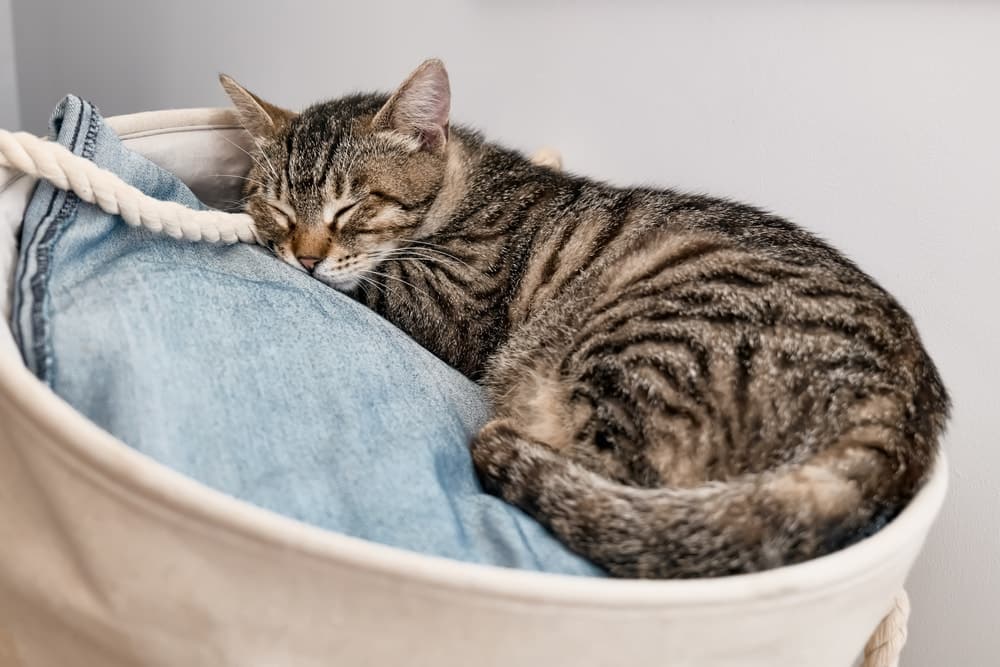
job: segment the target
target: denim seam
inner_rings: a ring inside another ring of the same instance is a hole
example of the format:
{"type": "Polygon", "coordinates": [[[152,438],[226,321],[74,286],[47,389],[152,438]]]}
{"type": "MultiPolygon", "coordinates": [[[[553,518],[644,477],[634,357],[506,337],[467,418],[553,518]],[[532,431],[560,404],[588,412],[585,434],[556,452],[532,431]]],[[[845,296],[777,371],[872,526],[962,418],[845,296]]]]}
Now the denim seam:
{"type": "MultiPolygon", "coordinates": [[[[36,273],[31,282],[34,299],[32,306],[31,321],[34,340],[33,347],[38,377],[51,387],[54,383],[54,355],[48,318],[49,303],[48,294],[51,257],[56,244],[67,226],[71,221],[80,201],[74,193],[67,193],[65,201],[40,240],[37,249],[37,266],[36,273]]],[[[84,114],[88,114],[88,127],[82,143],[81,156],[88,160],[92,159],[96,150],[96,140],[100,127],[95,110],[88,103],[84,102],[79,116],[70,150],[76,149],[80,129],[82,127],[84,114]]]]}
{"type": "MultiPolygon", "coordinates": [[[[25,346],[21,324],[24,307],[30,308],[31,301],[22,296],[23,292],[22,286],[24,282],[28,263],[27,259],[31,251],[31,244],[40,229],[44,227],[52,214],[56,202],[61,192],[53,189],[46,210],[39,223],[35,228],[31,239],[28,239],[27,243],[23,243],[23,258],[20,257],[15,267],[14,283],[15,295],[15,302],[12,311],[11,327],[13,336],[20,346],[25,346]]],[[[37,364],[32,360],[32,370],[37,372],[37,364]]]]}
{"type": "MultiPolygon", "coordinates": [[[[56,202],[64,193],[50,185],[52,193],[45,213],[31,232],[30,237],[26,240],[22,238],[21,243],[23,253],[16,265],[14,278],[15,292],[15,306],[12,310],[12,333],[19,346],[26,348],[21,325],[21,321],[26,307],[32,320],[29,326],[33,336],[31,343],[32,355],[30,362],[33,372],[40,377],[42,371],[37,354],[39,328],[34,323],[34,315],[40,296],[36,290],[35,279],[38,274],[39,267],[28,281],[33,299],[28,300],[21,296],[28,269],[28,259],[42,230],[48,231],[53,221],[50,218],[56,202]]],[[[21,237],[28,232],[23,224],[23,217],[27,212],[44,181],[40,180],[22,216],[21,237]]],[[[76,144],[82,121],[82,113],[77,116],[71,148],[76,144]]]]}

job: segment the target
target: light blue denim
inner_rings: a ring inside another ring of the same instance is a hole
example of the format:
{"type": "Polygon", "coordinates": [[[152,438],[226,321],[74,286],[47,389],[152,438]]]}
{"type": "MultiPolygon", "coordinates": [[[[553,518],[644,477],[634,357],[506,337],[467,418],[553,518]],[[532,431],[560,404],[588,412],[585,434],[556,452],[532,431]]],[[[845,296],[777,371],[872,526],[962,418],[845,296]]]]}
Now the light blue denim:
{"type": "MultiPolygon", "coordinates": [[[[79,411],[141,453],[225,493],[308,523],[377,542],[461,560],[551,572],[600,576],[599,569],[573,554],[524,513],[480,491],[467,449],[468,438],[489,416],[483,391],[368,309],[278,261],[259,248],[243,245],[226,247],[180,242],[129,227],[121,220],[41,182],[29,204],[22,232],[13,327],[29,368],[79,411]]],[[[113,171],[151,196],[201,208],[196,198],[178,179],[125,148],[91,105],[71,95],[57,108],[52,121],[55,138],[63,145],[113,171]]]]}

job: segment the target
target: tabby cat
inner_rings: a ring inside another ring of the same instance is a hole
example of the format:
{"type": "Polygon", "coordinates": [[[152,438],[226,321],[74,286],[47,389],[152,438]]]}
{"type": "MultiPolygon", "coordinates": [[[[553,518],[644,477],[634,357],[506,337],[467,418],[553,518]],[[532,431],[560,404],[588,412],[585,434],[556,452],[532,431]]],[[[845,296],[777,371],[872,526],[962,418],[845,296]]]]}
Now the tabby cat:
{"type": "Polygon", "coordinates": [[[933,463],[950,402],[909,316],[876,282],[821,239],[774,215],[728,200],[650,188],[619,188],[538,165],[464,127],[449,124],[450,87],[442,62],[426,61],[392,94],[356,94],[315,105],[297,114],[269,104],[223,75],[222,82],[257,147],[244,194],[260,242],[281,259],[369,306],[490,391],[496,415],[470,443],[476,470],[484,488],[532,514],[568,546],[616,576],[686,578],[752,572],[813,558],[852,543],[891,519],[919,489],[933,463]]]}

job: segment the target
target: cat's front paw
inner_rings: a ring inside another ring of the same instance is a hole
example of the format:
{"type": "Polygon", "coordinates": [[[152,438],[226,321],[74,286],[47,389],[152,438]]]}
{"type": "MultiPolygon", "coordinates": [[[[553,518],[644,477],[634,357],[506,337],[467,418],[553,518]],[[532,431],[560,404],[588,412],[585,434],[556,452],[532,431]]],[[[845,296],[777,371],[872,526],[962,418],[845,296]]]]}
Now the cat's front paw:
{"type": "Polygon", "coordinates": [[[483,489],[489,493],[498,496],[533,515],[538,510],[536,500],[539,490],[543,488],[546,471],[551,465],[552,454],[546,446],[521,435],[509,420],[493,420],[485,425],[473,439],[470,448],[477,475],[483,489]]]}
{"type": "Polygon", "coordinates": [[[517,460],[517,442],[519,438],[516,431],[504,420],[493,420],[485,425],[473,439],[470,446],[471,453],[476,472],[483,489],[489,493],[503,497],[503,491],[509,484],[510,465],[517,460]]]}

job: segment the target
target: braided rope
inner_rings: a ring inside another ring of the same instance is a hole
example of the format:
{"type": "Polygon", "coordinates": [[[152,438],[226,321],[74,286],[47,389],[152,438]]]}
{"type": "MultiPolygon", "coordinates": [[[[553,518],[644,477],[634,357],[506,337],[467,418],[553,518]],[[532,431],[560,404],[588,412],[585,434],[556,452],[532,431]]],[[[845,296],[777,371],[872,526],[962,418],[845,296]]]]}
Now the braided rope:
{"type": "MultiPolygon", "coordinates": [[[[160,201],[146,195],[114,174],[75,154],[59,144],[44,140],[24,131],[14,133],[0,129],[0,166],[11,167],[31,176],[45,179],[59,189],[73,192],[84,201],[98,206],[107,213],[120,216],[128,224],[180,239],[231,244],[239,242],[257,243],[252,219],[249,215],[210,210],[194,210],[175,202],[160,201]]],[[[557,169],[561,168],[561,156],[552,149],[541,149],[532,158],[536,163],[557,169]]]]}
{"type": "Polygon", "coordinates": [[[901,589],[895,598],[893,607],[876,628],[864,648],[864,660],[861,667],[898,667],[901,652],[907,639],[907,624],[910,611],[910,604],[908,596],[905,590],[901,589]]]}
{"type": "Polygon", "coordinates": [[[114,174],[75,154],[59,144],[41,139],[28,133],[0,130],[0,166],[11,167],[32,176],[47,180],[59,189],[73,192],[84,201],[96,205],[109,214],[121,216],[126,223],[179,239],[230,244],[239,242],[256,243],[252,219],[247,214],[235,214],[212,210],[194,210],[175,202],[160,201],[146,195],[114,174]]]}

